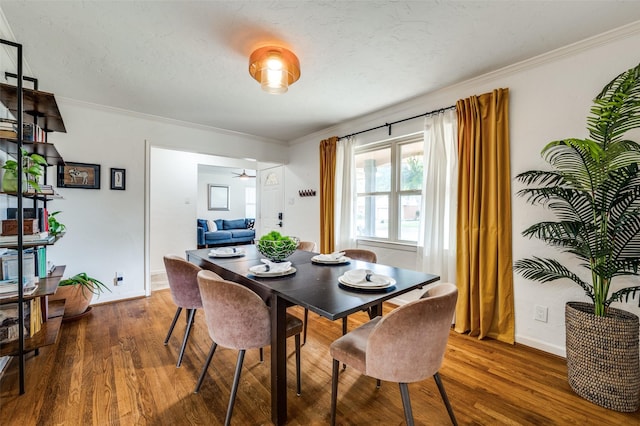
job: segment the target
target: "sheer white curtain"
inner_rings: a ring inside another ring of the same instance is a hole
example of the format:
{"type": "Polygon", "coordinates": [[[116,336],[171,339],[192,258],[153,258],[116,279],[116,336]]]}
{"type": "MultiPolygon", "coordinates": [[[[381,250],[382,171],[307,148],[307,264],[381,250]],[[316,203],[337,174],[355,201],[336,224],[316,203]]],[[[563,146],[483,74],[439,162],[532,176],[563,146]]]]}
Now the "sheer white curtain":
{"type": "Polygon", "coordinates": [[[355,198],[356,194],[355,185],[355,162],[354,158],[355,144],[355,138],[351,136],[340,140],[337,145],[336,154],[335,199],[335,218],[334,222],[335,230],[335,249],[341,249],[355,247],[355,198]]]}
{"type": "Polygon", "coordinates": [[[420,228],[418,240],[418,265],[423,271],[440,275],[442,281],[455,283],[456,265],[456,223],[457,201],[457,121],[456,112],[452,109],[426,117],[425,122],[424,155],[423,200],[420,228]]]}

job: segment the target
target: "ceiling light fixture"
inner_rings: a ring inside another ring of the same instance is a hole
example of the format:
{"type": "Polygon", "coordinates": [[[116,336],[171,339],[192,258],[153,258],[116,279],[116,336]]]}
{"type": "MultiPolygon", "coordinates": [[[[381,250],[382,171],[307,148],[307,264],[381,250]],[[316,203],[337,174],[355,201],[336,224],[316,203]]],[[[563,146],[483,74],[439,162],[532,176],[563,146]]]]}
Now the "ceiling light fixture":
{"type": "Polygon", "coordinates": [[[289,86],[298,80],[300,76],[300,66],[299,61],[295,54],[288,49],[276,46],[265,46],[254,51],[251,55],[249,61],[249,72],[251,76],[261,84],[262,89],[269,93],[275,94],[279,94],[287,92],[289,86]]]}

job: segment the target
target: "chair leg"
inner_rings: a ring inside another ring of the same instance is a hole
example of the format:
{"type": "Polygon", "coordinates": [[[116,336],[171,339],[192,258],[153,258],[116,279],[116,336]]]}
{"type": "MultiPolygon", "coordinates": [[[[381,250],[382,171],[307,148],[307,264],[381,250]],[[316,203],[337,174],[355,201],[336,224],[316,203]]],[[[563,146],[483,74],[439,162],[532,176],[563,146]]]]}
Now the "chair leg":
{"type": "Polygon", "coordinates": [[[229,426],[235,401],[238,385],[240,378],[243,361],[245,353],[245,350],[240,350],[238,356],[235,374],[230,397],[228,408],[225,421],[225,426],[229,426]]]}
{"type": "Polygon", "coordinates": [[[307,333],[308,315],[308,309],[305,308],[304,312],[303,331],[303,340],[302,345],[306,344],[307,337],[307,333]]]}
{"type": "Polygon", "coordinates": [[[167,335],[164,341],[164,345],[167,345],[176,323],[183,308],[179,307],[178,307],[175,314],[167,335]]]}
{"type": "Polygon", "coordinates": [[[405,419],[407,426],[414,426],[414,422],[410,400],[408,387],[407,383],[399,383],[400,390],[402,398],[403,405],[405,417],[405,419]]]}
{"type": "MultiPolygon", "coordinates": [[[[342,320],[342,333],[343,337],[346,333],[347,335],[347,317],[343,317],[342,320]]],[[[346,364],[344,362],[343,364],[343,370],[347,369],[346,368],[346,364]]]]}
{"type": "Polygon", "coordinates": [[[339,366],[340,362],[334,358],[333,362],[332,377],[332,383],[331,406],[331,426],[335,426],[336,420],[337,398],[338,382],[338,378],[339,366]]]}
{"type": "Polygon", "coordinates": [[[180,367],[183,357],[186,346],[191,330],[194,320],[196,309],[187,309],[187,324],[184,338],[182,346],[179,355],[176,367],[180,367]]]}
{"type": "Polygon", "coordinates": [[[216,350],[217,346],[216,342],[213,342],[209,353],[202,370],[196,386],[194,392],[194,393],[198,393],[205,376],[208,368],[216,350]]]}
{"type": "Polygon", "coordinates": [[[294,336],[295,340],[296,363],[296,382],[297,396],[301,396],[301,356],[300,345],[301,347],[300,340],[300,334],[297,334],[294,336]]]}
{"type": "Polygon", "coordinates": [[[263,363],[264,359],[264,357],[263,348],[260,348],[259,351],[259,359],[260,363],[263,363]]]}
{"type": "Polygon", "coordinates": [[[451,420],[453,425],[456,426],[458,425],[454,414],[446,393],[445,389],[438,372],[436,372],[433,376],[436,383],[440,392],[442,398],[444,402],[451,420]]]}
{"type": "Polygon", "coordinates": [[[376,379],[376,388],[379,389],[380,389],[381,385],[381,381],[380,379],[376,379]]]}

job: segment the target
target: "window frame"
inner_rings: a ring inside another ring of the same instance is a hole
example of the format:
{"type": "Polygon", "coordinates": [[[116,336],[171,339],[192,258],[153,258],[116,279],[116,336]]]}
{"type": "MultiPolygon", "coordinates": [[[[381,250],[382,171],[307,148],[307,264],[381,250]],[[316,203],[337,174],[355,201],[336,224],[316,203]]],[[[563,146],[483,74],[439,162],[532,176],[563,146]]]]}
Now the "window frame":
{"type": "MultiPolygon", "coordinates": [[[[354,151],[354,157],[360,154],[377,151],[385,149],[390,149],[390,161],[391,167],[390,180],[390,191],[358,192],[356,181],[354,184],[356,200],[361,197],[387,196],[389,201],[388,206],[389,217],[388,218],[388,238],[372,236],[356,235],[358,240],[417,246],[417,241],[407,240],[400,239],[401,197],[415,195],[422,197],[424,196],[422,189],[418,190],[400,190],[401,180],[402,164],[401,146],[419,142],[424,143],[424,132],[419,132],[411,134],[372,143],[356,147],[354,151]]],[[[356,174],[354,169],[354,179],[357,179],[356,174]]],[[[423,162],[424,160],[424,150],[423,152],[423,162]]]]}

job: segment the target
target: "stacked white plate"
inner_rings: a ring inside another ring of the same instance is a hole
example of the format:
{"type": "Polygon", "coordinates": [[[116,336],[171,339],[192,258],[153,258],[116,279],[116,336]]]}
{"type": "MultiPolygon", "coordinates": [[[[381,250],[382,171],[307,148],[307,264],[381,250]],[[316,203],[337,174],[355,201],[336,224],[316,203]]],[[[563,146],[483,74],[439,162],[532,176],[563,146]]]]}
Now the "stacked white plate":
{"type": "Polygon", "coordinates": [[[275,262],[271,262],[265,259],[262,259],[263,264],[253,266],[248,269],[254,275],[260,277],[272,277],[283,276],[292,274],[296,272],[296,268],[292,267],[290,262],[283,262],[279,263],[275,262]]]}
{"type": "Polygon", "coordinates": [[[244,248],[238,247],[239,248],[233,247],[223,247],[219,248],[211,249],[208,255],[211,257],[231,257],[244,256],[245,252],[244,248]]]}
{"type": "Polygon", "coordinates": [[[331,254],[322,254],[316,255],[311,258],[312,262],[316,263],[327,264],[342,264],[349,263],[352,259],[344,255],[344,253],[333,253],[331,254]]]}
{"type": "Polygon", "coordinates": [[[392,278],[385,275],[372,273],[373,272],[365,269],[356,269],[354,270],[348,271],[338,278],[340,283],[346,286],[359,289],[368,289],[372,290],[377,289],[385,289],[394,285],[397,282],[392,278]]]}

